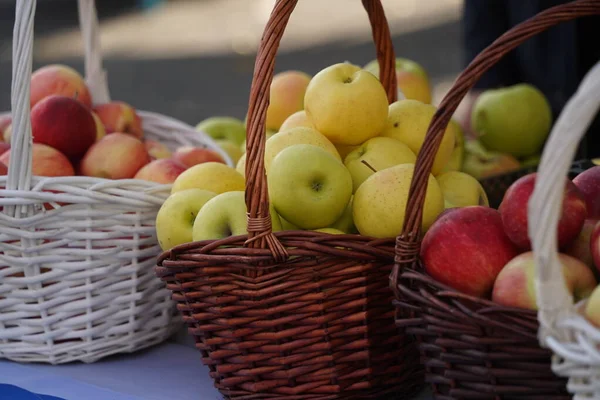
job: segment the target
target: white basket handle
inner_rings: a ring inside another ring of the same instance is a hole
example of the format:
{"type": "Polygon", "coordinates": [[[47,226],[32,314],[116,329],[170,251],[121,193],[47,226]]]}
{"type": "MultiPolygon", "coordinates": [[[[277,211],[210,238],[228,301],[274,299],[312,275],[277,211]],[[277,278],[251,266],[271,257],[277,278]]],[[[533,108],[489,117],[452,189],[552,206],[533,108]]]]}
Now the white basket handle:
{"type": "Polygon", "coordinates": [[[561,210],[564,190],[563,182],[574,159],[578,145],[594,118],[600,106],[600,61],[586,75],[575,93],[567,103],[554,125],[542,155],[534,191],[528,205],[529,221],[528,231],[534,254],[536,269],[536,290],[538,302],[540,327],[539,335],[540,341],[544,346],[544,338],[550,335],[563,340],[567,339],[567,333],[556,326],[556,322],[568,315],[573,305],[572,295],[567,291],[561,265],[558,258],[557,239],[557,228],[561,210]]]}

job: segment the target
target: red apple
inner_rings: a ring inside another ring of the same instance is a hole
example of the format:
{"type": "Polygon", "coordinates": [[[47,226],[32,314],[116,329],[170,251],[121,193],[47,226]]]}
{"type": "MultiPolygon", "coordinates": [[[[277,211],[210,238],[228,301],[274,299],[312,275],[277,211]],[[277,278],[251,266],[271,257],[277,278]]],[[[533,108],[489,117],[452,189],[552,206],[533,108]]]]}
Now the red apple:
{"type": "Polygon", "coordinates": [[[3,115],[5,116],[0,116],[0,140],[3,140],[5,131],[12,123],[12,117],[9,115],[3,115]]]}
{"type": "Polygon", "coordinates": [[[486,297],[490,294],[496,277],[502,268],[519,253],[504,231],[500,214],[497,210],[482,206],[469,206],[455,209],[436,220],[424,236],[421,247],[421,258],[428,274],[440,282],[461,292],[475,296],[486,297]]]}
{"type": "Polygon", "coordinates": [[[588,218],[593,219],[600,219],[600,166],[595,166],[576,176],[573,180],[573,182],[581,192],[583,195],[587,204],[588,218]]]}
{"type": "MultiPolygon", "coordinates": [[[[66,156],[59,151],[47,145],[38,143],[33,143],[32,148],[32,174],[35,176],[56,177],[63,176],[73,176],[75,173],[72,165],[66,156]]],[[[8,166],[10,161],[11,154],[11,150],[9,150],[0,155],[0,162],[8,166]]]]}
{"type": "Polygon", "coordinates": [[[594,266],[593,257],[591,251],[592,248],[591,243],[591,237],[598,220],[594,219],[586,219],[580,233],[571,245],[565,249],[564,253],[578,259],[593,269],[594,266]]]}
{"type": "MultiPolygon", "coordinates": [[[[531,173],[515,181],[506,192],[499,208],[502,218],[503,225],[506,233],[519,249],[526,251],[531,250],[531,244],[528,235],[528,202],[533,192],[537,173],[531,173]]],[[[565,178],[565,186],[562,209],[558,227],[558,245],[560,249],[564,249],[573,243],[581,231],[587,216],[585,199],[579,189],[569,180],[565,178]]]]}
{"type": "MultiPolygon", "coordinates": [[[[502,270],[497,278],[493,288],[492,301],[505,306],[536,310],[538,309],[537,299],[535,287],[535,262],[533,252],[525,252],[512,259],[502,270]]],[[[597,284],[596,280],[590,268],[576,258],[563,254],[558,255],[563,268],[563,272],[569,293],[573,295],[575,300],[578,301],[589,296],[597,284]]]]}
{"type": "Polygon", "coordinates": [[[117,132],[130,134],[140,139],[143,137],[143,133],[141,121],[134,108],[125,102],[117,101],[94,106],[94,112],[96,112],[103,124],[107,134],[109,134],[117,132]]]}
{"type": "Polygon", "coordinates": [[[8,168],[4,163],[0,162],[0,176],[4,176],[8,174],[8,168]]]}
{"type": "Polygon", "coordinates": [[[45,98],[52,95],[60,95],[72,98],[75,98],[90,109],[92,104],[90,92],[83,78],[77,71],[70,67],[63,65],[54,64],[45,66],[37,70],[32,74],[30,92],[30,104],[32,108],[39,102],[45,98]]]}
{"type": "Polygon", "coordinates": [[[31,126],[34,143],[46,144],[60,151],[72,160],[79,160],[85,153],[96,140],[97,130],[96,124],[90,110],[80,102],[72,98],[58,95],[51,95],[38,102],[31,111],[31,126]]]}
{"type": "Polygon", "coordinates": [[[145,140],[144,143],[148,152],[153,159],[160,159],[169,158],[173,155],[169,148],[165,145],[157,141],[153,140],[145,140]]]}
{"type": "Polygon", "coordinates": [[[140,169],[134,177],[134,179],[138,179],[150,181],[163,184],[172,184],[180,174],[187,169],[184,165],[172,159],[158,159],[150,162],[140,169]]]}
{"type": "Polygon", "coordinates": [[[0,142],[0,154],[2,154],[8,150],[10,149],[10,144],[6,143],[0,142]]]}
{"type": "Polygon", "coordinates": [[[591,235],[590,244],[590,249],[593,261],[593,263],[596,268],[597,273],[600,274],[600,221],[594,227],[591,235]]]}
{"type": "Polygon", "coordinates": [[[177,148],[173,154],[173,158],[188,167],[188,168],[198,164],[209,162],[214,162],[225,163],[223,159],[219,154],[212,150],[206,148],[189,146],[185,146],[177,148]]]}
{"type": "Polygon", "coordinates": [[[112,179],[126,179],[133,178],[142,167],[150,162],[150,158],[144,146],[143,142],[131,135],[123,133],[114,133],[105,136],[100,140],[92,145],[81,161],[79,168],[82,175],[96,177],[112,179]]]}

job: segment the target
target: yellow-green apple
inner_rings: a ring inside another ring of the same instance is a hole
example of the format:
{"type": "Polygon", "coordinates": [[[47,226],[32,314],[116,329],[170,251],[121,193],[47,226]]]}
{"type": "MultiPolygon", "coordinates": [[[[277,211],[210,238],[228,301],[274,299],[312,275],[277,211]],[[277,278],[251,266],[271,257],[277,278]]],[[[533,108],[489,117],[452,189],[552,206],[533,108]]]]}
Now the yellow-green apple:
{"type": "MultiPolygon", "coordinates": [[[[47,145],[38,143],[33,143],[32,148],[32,174],[35,176],[56,177],[63,176],[71,176],[75,175],[73,166],[67,157],[59,151],[47,145]]],[[[11,155],[11,150],[9,150],[0,155],[0,162],[8,167],[11,155]]]]}
{"type": "MultiPolygon", "coordinates": [[[[362,235],[380,238],[388,238],[397,236],[402,232],[410,184],[413,176],[414,164],[400,164],[375,173],[365,180],[355,193],[353,200],[353,218],[355,226],[362,235]]],[[[422,230],[426,231],[444,209],[444,199],[439,185],[431,173],[428,178],[427,190],[425,197],[422,225],[422,230]]]]}
{"type": "Polygon", "coordinates": [[[97,113],[105,128],[107,134],[109,134],[117,132],[130,134],[140,139],[144,136],[141,120],[132,106],[122,101],[115,101],[107,103],[95,105],[93,110],[97,113]]]}
{"type": "Polygon", "coordinates": [[[462,171],[478,179],[482,179],[509,172],[519,170],[522,166],[516,158],[509,154],[487,150],[478,140],[468,140],[465,144],[465,156],[462,171]]]}
{"type": "MultiPolygon", "coordinates": [[[[221,239],[227,237],[247,234],[247,211],[244,191],[232,191],[223,193],[217,195],[206,202],[199,211],[194,221],[192,237],[194,241],[221,239]]],[[[281,224],[278,216],[271,205],[270,212],[273,233],[281,230],[281,224]]]]}
{"type": "MultiPolygon", "coordinates": [[[[266,136],[265,140],[267,141],[271,137],[277,133],[276,131],[268,130],[266,130],[265,136],[266,136]]],[[[246,153],[246,140],[245,138],[240,146],[240,150],[244,153],[246,153]]]]}
{"type": "Polygon", "coordinates": [[[171,158],[173,154],[169,148],[165,145],[155,140],[144,140],[144,144],[148,153],[152,159],[160,159],[171,158]]]}
{"type": "Polygon", "coordinates": [[[244,153],[239,146],[228,140],[215,140],[215,142],[230,158],[233,164],[236,165],[240,158],[244,153]]]}
{"type": "Polygon", "coordinates": [[[521,167],[524,168],[537,167],[539,164],[541,160],[541,154],[534,154],[534,155],[526,157],[520,160],[521,163],[521,167]]]}
{"type": "Polygon", "coordinates": [[[573,179],[573,183],[576,185],[583,195],[586,201],[588,214],[588,218],[595,219],[600,219],[600,166],[594,166],[579,174],[573,179]]]}
{"type": "Polygon", "coordinates": [[[332,234],[344,234],[346,233],[342,231],[334,228],[318,228],[320,229],[315,229],[316,233],[317,232],[332,234]]]}
{"type": "Polygon", "coordinates": [[[305,93],[311,80],[311,76],[301,71],[290,70],[274,74],[270,88],[270,99],[266,117],[266,128],[277,131],[288,117],[296,112],[304,109],[304,105],[305,93]]]}
{"type": "Polygon", "coordinates": [[[307,144],[319,147],[330,153],[337,160],[341,162],[341,158],[333,144],[323,135],[319,132],[313,129],[304,127],[296,127],[284,132],[284,131],[279,132],[267,140],[265,146],[265,155],[264,161],[265,169],[269,174],[271,164],[276,156],[283,150],[291,146],[299,144],[307,144]]]}
{"type": "Polygon", "coordinates": [[[314,76],[307,89],[304,101],[307,115],[317,130],[327,137],[332,143],[339,145],[359,145],[367,140],[380,134],[385,126],[388,110],[388,102],[386,93],[382,85],[374,75],[351,63],[338,63],[323,69],[314,76]]]}
{"type": "Polygon", "coordinates": [[[146,150],[144,143],[132,135],[124,133],[113,133],[106,136],[99,141],[93,144],[81,161],[79,168],[82,175],[96,177],[111,179],[126,179],[133,178],[140,169],[152,160],[146,150]]]}
{"type": "Polygon", "coordinates": [[[361,145],[334,145],[340,156],[342,160],[345,160],[348,154],[349,154],[360,146],[361,145]]]}
{"type": "Polygon", "coordinates": [[[505,265],[518,254],[518,250],[504,232],[501,217],[497,210],[482,206],[470,206],[454,209],[437,219],[423,237],[420,253],[426,272],[437,281],[463,293],[480,297],[485,297],[489,296],[497,276],[505,265]]]}
{"type": "Polygon", "coordinates": [[[31,128],[34,143],[40,143],[48,145],[58,150],[73,161],[80,159],[96,140],[97,130],[96,124],[89,108],[73,98],[59,95],[52,95],[46,97],[37,103],[31,110],[31,128]]]}
{"type": "Polygon", "coordinates": [[[450,171],[462,171],[465,158],[465,144],[464,133],[461,126],[453,119],[451,119],[449,124],[452,125],[455,135],[455,144],[448,163],[444,167],[441,172],[442,173],[450,171]]]}
{"type": "Polygon", "coordinates": [[[12,123],[12,119],[11,115],[3,115],[5,116],[0,116],[0,140],[3,140],[5,131],[12,123]]]}
{"type": "Polygon", "coordinates": [[[565,249],[564,253],[580,260],[591,268],[594,268],[594,263],[592,253],[593,244],[592,239],[592,235],[595,227],[598,222],[598,219],[586,219],[580,233],[571,245],[570,245],[565,249]]]}
{"type": "Polygon", "coordinates": [[[244,153],[240,158],[237,163],[236,166],[236,171],[245,177],[246,157],[246,153],[244,153]]]}
{"type": "Polygon", "coordinates": [[[168,159],[160,159],[154,160],[144,166],[135,174],[134,179],[139,179],[164,184],[172,184],[180,174],[186,170],[186,166],[173,159],[166,158],[168,159]]]}
{"type": "Polygon", "coordinates": [[[283,123],[279,129],[279,131],[285,131],[297,127],[303,127],[314,128],[314,126],[308,117],[305,110],[301,110],[296,112],[290,115],[283,123]]]}
{"type": "Polygon", "coordinates": [[[287,221],[279,215],[280,223],[281,221],[282,229],[283,231],[296,230],[300,230],[302,229],[294,225],[287,221]]]}
{"type": "Polygon", "coordinates": [[[540,90],[529,84],[522,83],[507,87],[486,90],[477,97],[471,113],[471,126],[483,144],[489,149],[510,154],[518,158],[530,156],[540,151],[550,131],[552,123],[552,114],[549,102],[540,90]]]}
{"type": "Polygon", "coordinates": [[[590,249],[592,256],[593,262],[596,268],[596,272],[600,275],[600,221],[594,226],[590,240],[590,249]]]}
{"type": "Polygon", "coordinates": [[[398,140],[387,137],[376,137],[368,140],[359,147],[348,154],[344,160],[344,164],[352,175],[354,193],[364,181],[376,171],[380,171],[395,165],[404,164],[414,164],[416,160],[416,156],[412,150],[406,145],[398,140]]]}
{"type": "Polygon", "coordinates": [[[183,146],[176,149],[172,156],[173,159],[179,162],[189,168],[196,165],[208,162],[225,163],[221,155],[210,149],[206,148],[190,146],[183,146]]]}
{"type": "MultiPolygon", "coordinates": [[[[515,257],[506,264],[497,277],[493,287],[492,300],[497,303],[504,306],[538,310],[537,298],[535,286],[535,260],[533,252],[525,252],[515,257]]],[[[568,292],[573,295],[574,300],[578,301],[589,296],[597,284],[596,280],[590,269],[578,259],[561,253],[558,255],[568,292]]]]}
{"type": "MultiPolygon", "coordinates": [[[[405,98],[417,100],[426,103],[431,103],[432,93],[428,76],[424,68],[419,64],[412,60],[398,57],[396,60],[396,73],[398,89],[401,91],[405,98]]],[[[377,60],[373,60],[366,65],[364,69],[372,73],[379,78],[379,65],[377,60]]]]}
{"type": "MultiPolygon", "coordinates": [[[[402,99],[389,105],[389,114],[381,136],[394,138],[404,143],[417,155],[420,150],[422,145],[428,128],[433,116],[437,110],[435,106],[415,100],[402,99]]],[[[436,154],[432,168],[432,175],[438,175],[449,161],[454,148],[456,134],[454,125],[449,124],[445,131],[439,148],[436,154]]]]}
{"type": "Polygon", "coordinates": [[[66,65],[52,64],[40,68],[33,72],[30,85],[30,106],[33,108],[38,102],[51,95],[60,95],[76,99],[88,108],[91,108],[92,102],[89,90],[82,76],[74,69],[66,65]]]}
{"type": "MultiPolygon", "coordinates": [[[[504,228],[508,236],[519,249],[526,251],[532,249],[528,233],[528,203],[534,189],[537,173],[531,173],[520,178],[509,187],[504,196],[499,208],[502,218],[504,228]]],[[[569,179],[565,178],[563,196],[563,201],[560,218],[558,225],[558,248],[563,250],[573,243],[581,231],[587,215],[585,200],[581,192],[569,179]]]]}
{"type": "Polygon", "coordinates": [[[270,198],[278,214],[291,223],[303,229],[315,229],[329,226],[341,217],[352,195],[352,177],[340,160],[327,151],[320,147],[308,144],[298,144],[284,149],[274,158],[268,176],[268,185],[270,198]]]}
{"type": "Polygon", "coordinates": [[[488,198],[482,185],[473,177],[465,173],[458,171],[450,171],[439,175],[436,178],[445,200],[445,208],[452,208],[478,205],[485,206],[489,206],[488,198]]]}
{"type": "Polygon", "coordinates": [[[212,138],[216,140],[228,140],[240,146],[246,137],[246,128],[243,122],[237,118],[224,116],[213,116],[203,120],[196,125],[196,130],[206,133],[212,138]]]}
{"type": "Polygon", "coordinates": [[[218,162],[207,162],[200,164],[194,165],[179,175],[173,184],[171,193],[193,188],[197,188],[211,191],[217,194],[232,191],[243,191],[245,188],[245,178],[233,168],[225,164],[218,162]]]}
{"type": "Polygon", "coordinates": [[[589,322],[594,325],[600,328],[600,285],[593,290],[586,303],[584,310],[584,315],[589,322]]]}
{"type": "Polygon", "coordinates": [[[340,218],[336,221],[330,226],[328,228],[336,229],[345,233],[358,233],[358,232],[354,224],[353,217],[352,212],[353,214],[353,195],[349,201],[347,206],[340,218]]]}
{"type": "Polygon", "coordinates": [[[216,194],[212,192],[200,189],[188,189],[170,195],[161,206],[156,217],[156,228],[157,238],[161,249],[165,251],[183,243],[190,243],[193,239],[192,232],[195,219],[199,211],[207,201],[216,196],[216,194]]]}
{"type": "Polygon", "coordinates": [[[96,113],[92,111],[91,113],[94,119],[96,126],[96,141],[100,140],[102,138],[106,135],[106,131],[102,122],[99,117],[96,113]]]}

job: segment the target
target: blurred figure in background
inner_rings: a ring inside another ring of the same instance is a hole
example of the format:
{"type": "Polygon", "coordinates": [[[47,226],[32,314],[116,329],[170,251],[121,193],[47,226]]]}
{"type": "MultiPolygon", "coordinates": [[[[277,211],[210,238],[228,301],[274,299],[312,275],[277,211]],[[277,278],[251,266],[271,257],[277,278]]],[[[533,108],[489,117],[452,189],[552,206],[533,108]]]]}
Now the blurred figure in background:
{"type": "MultiPolygon", "coordinates": [[[[600,60],[600,16],[592,16],[561,23],[533,37],[505,56],[478,81],[467,98],[466,112],[462,120],[462,124],[467,132],[474,135],[470,128],[470,110],[478,94],[483,90],[522,83],[529,83],[541,90],[548,99],[555,120],[568,100],[576,90],[581,80],[593,65],[600,60]]],[[[467,64],[478,54],[500,36],[512,27],[546,9],[567,2],[566,0],[464,0],[464,28],[463,45],[467,64]]],[[[586,158],[600,157],[600,116],[597,116],[580,147],[577,158],[586,158]]]]}

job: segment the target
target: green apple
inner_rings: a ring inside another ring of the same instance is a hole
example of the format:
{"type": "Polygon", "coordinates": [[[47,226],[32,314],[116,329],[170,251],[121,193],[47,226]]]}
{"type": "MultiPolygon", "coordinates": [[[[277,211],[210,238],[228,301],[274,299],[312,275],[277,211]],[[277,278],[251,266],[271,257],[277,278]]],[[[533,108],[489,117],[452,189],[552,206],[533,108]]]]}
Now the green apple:
{"type": "Polygon", "coordinates": [[[220,148],[228,154],[232,161],[233,165],[236,165],[239,160],[244,153],[240,149],[239,145],[229,140],[225,139],[216,139],[215,142],[220,148]]]}
{"type": "MultiPolygon", "coordinates": [[[[196,217],[193,226],[193,241],[222,239],[227,237],[247,234],[247,211],[244,191],[233,191],[220,194],[207,201],[205,205],[201,208],[196,217]]],[[[273,207],[270,210],[273,232],[281,231],[281,223],[278,216],[273,207]]]]}
{"type": "Polygon", "coordinates": [[[466,173],[458,171],[450,171],[437,176],[436,178],[445,200],[445,208],[463,207],[470,206],[489,206],[489,201],[484,189],[477,179],[466,173]]]}
{"type": "Polygon", "coordinates": [[[444,168],[442,169],[441,173],[452,171],[461,171],[464,163],[465,155],[465,142],[464,133],[460,125],[452,118],[449,123],[452,124],[454,128],[455,138],[455,143],[454,148],[451,154],[450,159],[444,168]]]}
{"type": "Polygon", "coordinates": [[[246,139],[246,129],[244,123],[237,118],[224,116],[214,116],[203,120],[196,125],[196,130],[204,132],[214,139],[224,139],[232,142],[239,146],[246,139]]]}
{"type": "Polygon", "coordinates": [[[283,231],[296,230],[300,230],[302,229],[298,227],[285,220],[285,219],[280,216],[279,216],[281,221],[282,229],[283,231]]]}
{"type": "Polygon", "coordinates": [[[329,228],[335,229],[341,231],[345,233],[358,233],[354,224],[352,213],[353,196],[351,197],[349,202],[346,208],[340,218],[332,224],[329,228]]]}
{"type": "Polygon", "coordinates": [[[521,165],[518,160],[509,154],[487,150],[478,140],[468,140],[465,144],[465,159],[463,165],[462,171],[470,175],[479,180],[489,177],[521,169],[521,165]]]}
{"type": "MultiPolygon", "coordinates": [[[[396,68],[396,73],[398,88],[405,98],[417,100],[427,104],[431,103],[432,93],[428,75],[423,67],[413,60],[398,57],[395,64],[396,68]]],[[[378,60],[374,59],[363,68],[372,73],[379,78],[379,67],[378,60]]]]}
{"type": "Polygon", "coordinates": [[[406,145],[398,140],[387,137],[376,137],[368,140],[356,149],[349,153],[344,160],[344,164],[352,175],[353,183],[353,191],[355,192],[364,181],[376,171],[380,171],[395,165],[416,162],[416,156],[412,150],[406,145]]]}
{"type": "Polygon", "coordinates": [[[488,149],[510,154],[518,158],[530,156],[540,152],[551,128],[552,122],[552,114],[550,104],[541,91],[529,84],[518,84],[509,87],[496,89],[488,89],[479,96],[474,104],[471,116],[471,125],[482,143],[488,149]]]}
{"type": "Polygon", "coordinates": [[[156,229],[158,241],[162,250],[167,250],[184,243],[190,243],[193,239],[192,230],[196,216],[205,203],[217,195],[216,193],[201,189],[187,189],[173,194],[168,197],[162,205],[157,214],[156,219],[156,229]]]}
{"type": "Polygon", "coordinates": [[[521,162],[521,166],[524,168],[537,167],[539,164],[541,160],[541,154],[534,154],[534,155],[524,158],[521,162]]]}
{"type": "Polygon", "coordinates": [[[315,229],[316,232],[319,232],[331,234],[345,234],[345,232],[339,230],[334,228],[321,228],[319,229],[315,229]]]}
{"type": "Polygon", "coordinates": [[[303,229],[316,229],[330,226],[341,217],[352,195],[352,179],[350,174],[341,162],[329,152],[320,147],[306,144],[297,144],[284,149],[274,158],[268,176],[268,182],[270,198],[277,212],[287,221],[303,229]]]}

